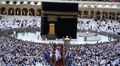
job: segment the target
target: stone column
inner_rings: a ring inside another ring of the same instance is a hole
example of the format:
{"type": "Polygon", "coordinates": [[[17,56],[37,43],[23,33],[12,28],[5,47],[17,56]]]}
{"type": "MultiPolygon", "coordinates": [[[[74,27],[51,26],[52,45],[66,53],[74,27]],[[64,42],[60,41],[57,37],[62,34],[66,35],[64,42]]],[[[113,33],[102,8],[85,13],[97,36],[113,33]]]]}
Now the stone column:
{"type": "Polygon", "coordinates": [[[90,20],[91,11],[88,11],[89,18],[90,20]]]}
{"type": "Polygon", "coordinates": [[[94,11],[94,16],[93,16],[95,20],[96,18],[96,11],[94,11]]]}
{"type": "Polygon", "coordinates": [[[109,11],[107,14],[109,20],[109,11]]]}
{"type": "Polygon", "coordinates": [[[5,13],[6,11],[6,15],[8,15],[8,8],[6,8],[5,13]]]}
{"type": "Polygon", "coordinates": [[[35,16],[37,16],[37,12],[38,13],[36,8],[35,10],[34,8],[35,12],[35,16]]]}
{"type": "Polygon", "coordinates": [[[117,15],[116,11],[115,14],[115,20],[116,22],[117,15]]]}
{"type": "Polygon", "coordinates": [[[29,16],[29,9],[27,9],[28,11],[27,12],[27,16],[29,16]]]}
{"type": "Polygon", "coordinates": [[[21,14],[22,10],[20,8],[20,16],[23,15],[21,14]]]}
{"type": "Polygon", "coordinates": [[[83,11],[81,11],[81,18],[83,18],[83,11]]]}
{"type": "Polygon", "coordinates": [[[103,14],[101,10],[100,14],[101,12],[100,17],[101,21],[103,18],[103,14]]]}

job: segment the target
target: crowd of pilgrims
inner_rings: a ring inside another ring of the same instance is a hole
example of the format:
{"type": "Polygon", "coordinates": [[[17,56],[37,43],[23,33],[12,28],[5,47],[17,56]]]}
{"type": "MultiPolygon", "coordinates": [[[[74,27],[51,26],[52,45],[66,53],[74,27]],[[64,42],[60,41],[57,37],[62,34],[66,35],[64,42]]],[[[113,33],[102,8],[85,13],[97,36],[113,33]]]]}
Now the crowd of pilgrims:
{"type": "MultiPolygon", "coordinates": [[[[67,44],[69,45],[64,45],[63,50],[63,51],[60,50],[60,47],[56,47],[58,48],[54,49],[54,44],[56,43],[37,43],[25,41],[19,40],[12,37],[1,36],[0,39],[0,66],[54,66],[50,61],[51,58],[55,58],[56,62],[57,61],[63,57],[66,61],[66,66],[120,66],[120,42],[116,41],[107,42],[103,42],[94,44],[77,45],[67,44]],[[63,52],[63,55],[60,54],[63,52]]],[[[78,22],[78,29],[83,29],[87,30],[90,29],[94,30],[107,32],[109,33],[118,34],[120,31],[120,23],[116,21],[110,20],[102,20],[84,19],[79,19],[78,22]]],[[[31,17],[27,16],[27,19],[25,16],[19,17],[21,16],[3,16],[1,20],[0,21],[0,29],[2,30],[17,28],[35,27],[40,27],[40,17],[31,17]]]]}
{"type": "MultiPolygon", "coordinates": [[[[7,29],[18,28],[25,28],[29,27],[30,28],[41,27],[41,17],[39,16],[34,17],[32,16],[8,16],[4,15],[0,17],[0,29],[2,30],[3,28],[3,30],[7,29]]],[[[106,32],[116,34],[120,33],[120,25],[119,21],[111,20],[106,20],[108,19],[104,20],[100,20],[88,19],[83,18],[85,19],[78,18],[78,25],[77,23],[78,27],[76,28],[81,29],[89,30],[87,29],[89,29],[93,30],[106,32]]]]}
{"type": "Polygon", "coordinates": [[[120,22],[119,21],[111,20],[101,20],[87,19],[78,19],[78,29],[82,29],[89,30],[89,29],[94,30],[99,32],[100,31],[106,32],[109,33],[116,34],[116,35],[120,33],[120,22]]]}
{"type": "Polygon", "coordinates": [[[52,46],[51,44],[39,43],[30,42],[19,40],[17,40],[11,37],[7,37],[3,36],[1,37],[0,38],[0,66],[49,66],[51,65],[47,62],[49,57],[50,57],[48,53],[50,52],[51,55],[52,50],[52,46]]]}
{"type": "Polygon", "coordinates": [[[27,27],[31,28],[40,27],[41,19],[41,17],[39,16],[34,17],[32,16],[10,16],[2,15],[0,18],[0,29],[6,30],[4,29],[8,30],[6,29],[20,28],[27,28],[27,27]]]}
{"type": "Polygon", "coordinates": [[[0,66],[54,66],[51,62],[50,64],[50,59],[55,58],[56,62],[57,61],[63,57],[64,59],[65,57],[66,66],[120,66],[120,43],[115,41],[109,42],[105,42],[94,44],[79,45],[75,45],[67,44],[69,45],[64,45],[63,50],[62,52],[61,53],[60,47],[58,47],[54,49],[54,44],[56,43],[37,43],[25,41],[14,39],[16,38],[2,36],[1,38],[0,36],[0,66]],[[63,55],[60,54],[62,53],[63,51],[63,55]]]}
{"type": "Polygon", "coordinates": [[[89,45],[90,44],[84,45],[66,45],[64,50],[65,52],[64,51],[65,55],[65,58],[67,58],[67,62],[68,66],[120,66],[120,49],[119,51],[120,46],[118,48],[118,46],[120,43],[116,44],[116,42],[105,42],[103,43],[99,43],[92,45],[91,44],[89,45]]]}

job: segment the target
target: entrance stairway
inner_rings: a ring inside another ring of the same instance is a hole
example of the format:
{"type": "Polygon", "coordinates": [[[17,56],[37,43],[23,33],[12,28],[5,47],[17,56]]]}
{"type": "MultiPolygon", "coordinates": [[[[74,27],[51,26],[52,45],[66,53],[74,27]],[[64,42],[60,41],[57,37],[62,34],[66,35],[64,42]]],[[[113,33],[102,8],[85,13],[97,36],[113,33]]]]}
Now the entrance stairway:
{"type": "Polygon", "coordinates": [[[56,47],[58,47],[59,46],[61,51],[60,50],[61,55],[61,59],[60,59],[57,61],[56,62],[55,54],[54,55],[52,59],[49,61],[51,62],[53,66],[65,66],[65,60],[63,54],[63,45],[54,45],[53,47],[54,51],[54,54],[55,52],[56,47]]]}

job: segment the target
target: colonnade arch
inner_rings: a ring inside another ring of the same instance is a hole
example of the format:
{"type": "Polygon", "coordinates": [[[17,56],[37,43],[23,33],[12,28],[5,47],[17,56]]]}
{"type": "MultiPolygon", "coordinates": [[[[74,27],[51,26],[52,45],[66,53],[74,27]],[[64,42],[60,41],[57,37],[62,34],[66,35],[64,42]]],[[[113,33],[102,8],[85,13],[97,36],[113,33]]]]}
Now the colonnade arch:
{"type": "Polygon", "coordinates": [[[108,12],[103,11],[102,14],[102,19],[108,19],[108,12]]]}
{"type": "Polygon", "coordinates": [[[5,7],[1,7],[0,10],[0,14],[1,14],[5,15],[6,13],[6,8],[5,7]]]}
{"type": "Polygon", "coordinates": [[[37,16],[41,16],[41,9],[37,9],[37,13],[36,14],[37,16]]]}
{"type": "Polygon", "coordinates": [[[29,8],[29,15],[31,16],[35,16],[35,11],[32,7],[30,10],[29,8]]]}
{"type": "MultiPolygon", "coordinates": [[[[88,18],[103,19],[107,19],[116,20],[120,21],[120,11],[117,11],[113,10],[115,11],[109,10],[108,11],[105,9],[97,9],[99,10],[95,9],[94,10],[92,9],[93,10],[85,9],[81,10],[83,9],[79,10],[78,13],[80,15],[77,15],[81,18],[88,18]]],[[[27,15],[32,16],[41,16],[41,9],[39,8],[30,8],[22,7],[24,8],[18,7],[10,7],[8,8],[4,7],[0,7],[0,14],[5,15],[18,15],[29,16],[27,15]]]]}
{"type": "Polygon", "coordinates": [[[90,18],[94,18],[94,11],[90,11],[90,18]]]}
{"type": "Polygon", "coordinates": [[[107,19],[120,21],[120,11],[109,11],[101,10],[103,11],[97,10],[80,10],[78,14],[79,14],[79,17],[84,18],[88,18],[101,19],[107,19]]]}
{"type": "Polygon", "coordinates": [[[85,11],[83,12],[84,16],[82,17],[88,18],[88,11],[85,11]]]}
{"type": "Polygon", "coordinates": [[[102,12],[98,11],[96,13],[96,19],[101,19],[101,13],[102,12]]]}
{"type": "Polygon", "coordinates": [[[116,20],[119,20],[120,22],[120,12],[118,13],[117,14],[116,20]]]}
{"type": "Polygon", "coordinates": [[[41,16],[41,9],[40,8],[36,9],[32,8],[27,8],[13,7],[8,7],[10,8],[4,7],[0,7],[0,14],[3,15],[18,15],[29,16],[27,15],[32,16],[41,16]]]}
{"type": "Polygon", "coordinates": [[[23,8],[22,11],[22,15],[27,16],[28,12],[28,9],[27,8],[23,8]]]}
{"type": "Polygon", "coordinates": [[[20,8],[16,8],[15,11],[16,16],[17,15],[21,15],[21,9],[20,8]]]}
{"type": "Polygon", "coordinates": [[[8,11],[8,15],[14,15],[14,9],[13,8],[9,8],[8,11]]]}

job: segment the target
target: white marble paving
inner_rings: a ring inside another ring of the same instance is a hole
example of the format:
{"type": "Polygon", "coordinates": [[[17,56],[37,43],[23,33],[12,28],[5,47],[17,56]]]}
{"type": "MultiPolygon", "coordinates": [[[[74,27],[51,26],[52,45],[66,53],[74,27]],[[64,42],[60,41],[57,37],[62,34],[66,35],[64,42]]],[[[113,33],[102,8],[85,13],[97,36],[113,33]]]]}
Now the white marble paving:
{"type": "MultiPolygon", "coordinates": [[[[84,44],[88,43],[93,44],[99,42],[108,42],[109,41],[108,36],[100,35],[99,34],[96,36],[94,36],[94,33],[92,33],[88,34],[92,36],[87,37],[86,41],[85,42],[85,37],[82,36],[82,37],[79,35],[84,33],[82,32],[83,33],[79,32],[78,32],[77,35],[77,39],[71,39],[71,42],[69,43],[74,44],[84,44]]],[[[25,33],[18,33],[16,34],[16,38],[19,39],[27,41],[38,42],[38,43],[45,42],[45,43],[54,42],[58,44],[58,43],[62,43],[63,45],[63,39],[49,40],[42,40],[40,33],[41,32],[33,32],[35,33],[31,32],[27,32],[25,33]]],[[[112,41],[114,40],[113,38],[112,41]]],[[[12,36],[13,36],[13,35],[12,34],[12,36]]]]}

